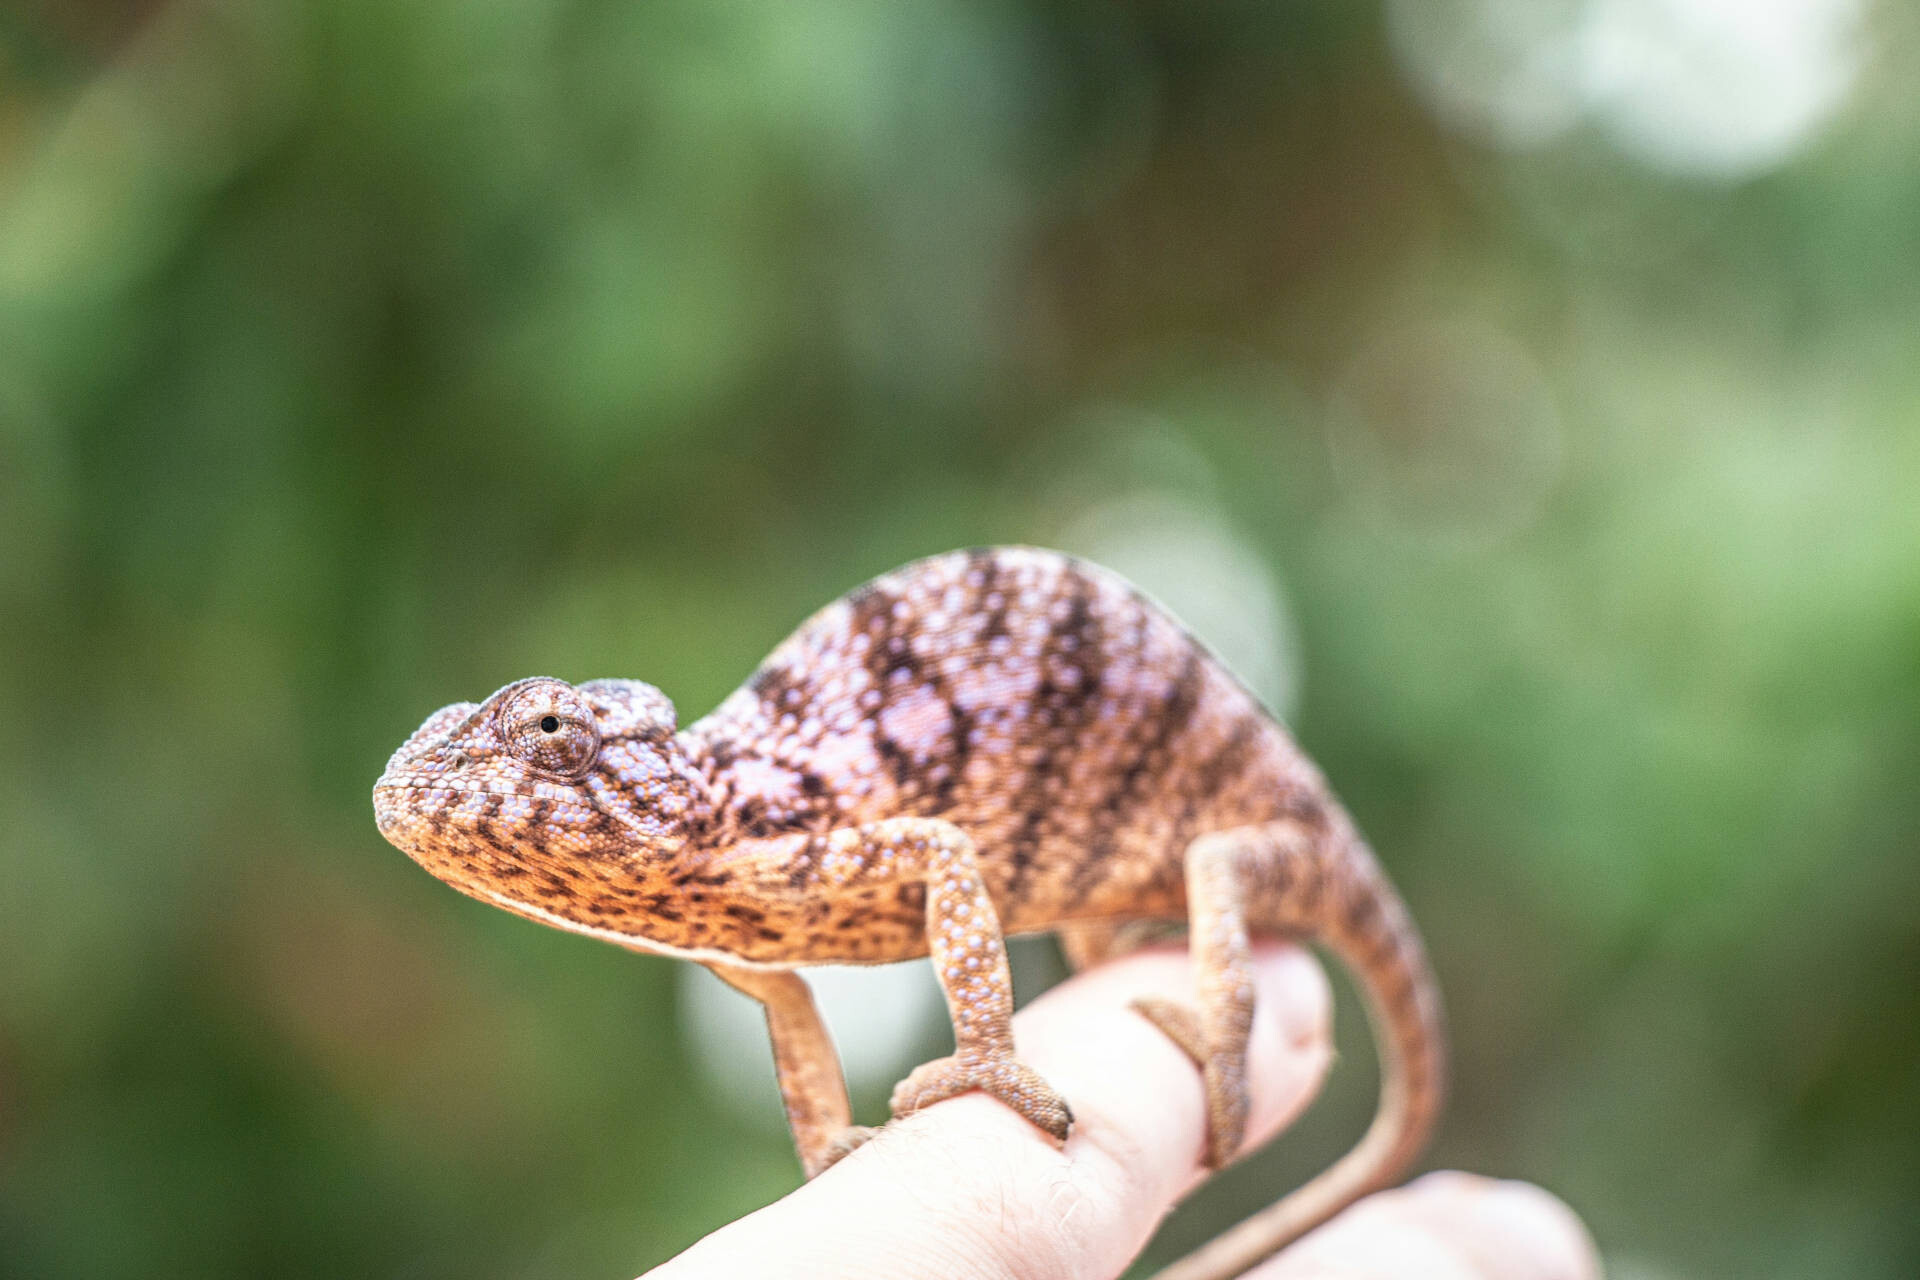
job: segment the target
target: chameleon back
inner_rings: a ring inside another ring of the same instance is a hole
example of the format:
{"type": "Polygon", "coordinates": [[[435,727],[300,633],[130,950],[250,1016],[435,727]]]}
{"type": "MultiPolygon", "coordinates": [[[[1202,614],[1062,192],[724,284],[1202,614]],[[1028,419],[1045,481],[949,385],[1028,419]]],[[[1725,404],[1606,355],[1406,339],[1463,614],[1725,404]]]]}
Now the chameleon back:
{"type": "Polygon", "coordinates": [[[1196,833],[1270,820],[1324,791],[1318,775],[1274,719],[1197,639],[1118,575],[1058,553],[1019,547],[950,553],[908,564],[822,609],[776,650],[742,688],[685,734],[690,756],[712,781],[721,829],[733,838],[816,832],[897,816],[945,818],[975,837],[989,886],[1009,933],[1069,920],[1183,914],[1182,851],[1196,833]]]}

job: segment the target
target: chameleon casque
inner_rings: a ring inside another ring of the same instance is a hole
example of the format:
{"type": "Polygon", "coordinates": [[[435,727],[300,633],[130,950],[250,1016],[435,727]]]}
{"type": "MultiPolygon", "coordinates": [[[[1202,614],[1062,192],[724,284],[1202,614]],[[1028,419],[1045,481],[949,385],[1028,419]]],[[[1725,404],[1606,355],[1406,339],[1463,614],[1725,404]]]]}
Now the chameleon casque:
{"type": "Polygon", "coordinates": [[[528,679],[434,713],[392,757],[373,792],[379,831],[433,874],[463,892],[529,918],[641,951],[693,959],[765,1005],[783,1100],[805,1175],[817,1176],[870,1133],[852,1122],[837,1055],[796,966],[932,958],[953,1019],[955,1054],[916,1068],[892,1094],[896,1117],[972,1089],[991,1094],[1059,1142],[1073,1125],[1068,1103],[1015,1055],[1004,935],[1055,930],[1076,969],[1126,949],[1138,921],[1188,922],[1197,980],[1195,1005],[1137,1004],[1203,1071],[1210,1123],[1206,1163],[1218,1167],[1238,1153],[1247,1117],[1246,1048],[1253,1009],[1249,934],[1298,936],[1323,943],[1359,977],[1380,1046],[1382,1093],[1377,1117],[1357,1147],[1319,1177],[1161,1274],[1163,1280],[1234,1276],[1364,1194],[1391,1182],[1424,1144],[1441,1102],[1446,1053],[1437,991],[1413,922],[1355,827],[1285,730],[1197,639],[1117,574],[1057,552],[998,547],[932,556],[880,577],[814,614],[711,714],[681,731],[668,698],[639,681],[528,679]]]}

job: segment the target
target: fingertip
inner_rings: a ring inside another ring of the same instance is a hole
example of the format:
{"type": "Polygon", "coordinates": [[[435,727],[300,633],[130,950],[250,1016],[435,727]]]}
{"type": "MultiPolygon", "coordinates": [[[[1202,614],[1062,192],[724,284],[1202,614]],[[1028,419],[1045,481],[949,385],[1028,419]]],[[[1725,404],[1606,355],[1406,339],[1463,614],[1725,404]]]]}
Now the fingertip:
{"type": "Polygon", "coordinates": [[[1534,1184],[1449,1171],[1428,1175],[1407,1188],[1409,1194],[1427,1199],[1435,1217],[1456,1216],[1469,1225],[1473,1242],[1489,1276],[1521,1275],[1547,1280],[1597,1280],[1600,1273],[1598,1251],[1584,1223],[1565,1202],[1534,1184]],[[1509,1258],[1521,1269],[1510,1272],[1498,1269],[1509,1258]]]}
{"type": "Polygon", "coordinates": [[[1393,1280],[1413,1274],[1435,1280],[1599,1280],[1598,1254],[1580,1219],[1559,1199],[1533,1185],[1455,1172],[1428,1174],[1408,1186],[1367,1198],[1253,1274],[1261,1280],[1305,1280],[1336,1274],[1351,1280],[1393,1280]]]}

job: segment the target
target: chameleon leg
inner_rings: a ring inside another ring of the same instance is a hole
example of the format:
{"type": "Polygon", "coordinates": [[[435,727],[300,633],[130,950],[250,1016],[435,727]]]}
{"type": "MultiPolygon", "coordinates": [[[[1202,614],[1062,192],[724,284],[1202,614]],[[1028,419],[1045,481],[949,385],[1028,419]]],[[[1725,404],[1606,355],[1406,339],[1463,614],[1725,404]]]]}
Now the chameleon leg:
{"type": "Polygon", "coordinates": [[[917,1067],[893,1092],[890,1109],[897,1118],[961,1093],[978,1089],[996,1098],[1055,1139],[1065,1141],[1073,1118],[1063,1097],[1015,1056],[1011,1026],[1013,999],[1004,943],[994,906],[987,893],[972,840],[954,824],[932,819],[894,819],[832,833],[826,856],[828,876],[856,874],[889,862],[900,872],[919,869],[926,886],[926,930],[933,963],[948,1004],[955,1035],[955,1054],[917,1067]]]}
{"type": "Polygon", "coordinates": [[[1203,1066],[1209,1120],[1206,1162],[1217,1169],[1229,1162],[1242,1144],[1249,1107],[1245,1067],[1254,1006],[1254,991],[1244,896],[1244,859],[1256,848],[1236,831],[1200,837],[1187,848],[1186,865],[1191,949],[1197,972],[1199,1001],[1196,1013],[1169,1002],[1154,1002],[1140,1009],[1203,1066]]]}
{"type": "Polygon", "coordinates": [[[1417,1154],[1437,1116],[1445,1086],[1445,1033],[1435,983],[1417,932],[1403,904],[1365,844],[1340,815],[1232,829],[1193,840],[1186,855],[1188,903],[1200,998],[1193,1020],[1199,1025],[1210,1123],[1206,1161],[1215,1167],[1231,1159],[1241,1142],[1247,1109],[1244,1064],[1252,1001],[1246,958],[1248,930],[1312,938],[1337,955],[1356,978],[1370,1015],[1381,1064],[1380,1106],[1359,1144],[1316,1178],[1165,1270],[1153,1280],[1215,1280],[1240,1274],[1359,1198],[1392,1182],[1417,1154]]]}
{"type": "Polygon", "coordinates": [[[1190,843],[1185,858],[1191,950],[1196,969],[1199,1000],[1196,1008],[1161,999],[1137,1000],[1134,1006],[1200,1065],[1204,1074],[1209,1122],[1206,1162],[1217,1169],[1232,1160],[1244,1138],[1249,1105],[1245,1066],[1254,1006],[1248,920],[1263,930],[1286,931],[1310,915],[1310,906],[1320,898],[1320,857],[1325,843],[1299,824],[1283,821],[1204,835],[1190,843]]]}
{"type": "Polygon", "coordinates": [[[874,1131],[851,1123],[851,1109],[837,1053],[804,980],[792,971],[766,970],[711,963],[707,967],[729,985],[764,1004],[782,1100],[805,1176],[811,1179],[866,1140],[874,1131]]]}

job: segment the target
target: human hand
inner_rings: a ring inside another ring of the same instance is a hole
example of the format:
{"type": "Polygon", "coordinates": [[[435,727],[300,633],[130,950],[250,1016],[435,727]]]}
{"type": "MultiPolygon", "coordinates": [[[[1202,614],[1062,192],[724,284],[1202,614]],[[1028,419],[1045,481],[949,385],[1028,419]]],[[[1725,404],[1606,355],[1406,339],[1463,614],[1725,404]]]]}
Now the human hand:
{"type": "MultiPolygon", "coordinates": [[[[1075,977],[1043,995],[1014,1019],[1021,1057],[1070,1098],[1077,1123],[1065,1150],[1057,1150],[1015,1114],[981,1094],[962,1095],[895,1122],[827,1172],[781,1200],[716,1232],[648,1275],[646,1280],[729,1280],[744,1276],[799,1280],[999,1280],[1111,1280],[1123,1272],[1174,1203],[1203,1181],[1204,1105],[1199,1076],[1189,1058],[1127,1004],[1141,995],[1188,999],[1192,974],[1184,953],[1162,950],[1129,956],[1075,977]]],[[[1366,1199],[1247,1275],[1250,1280],[1598,1280],[1599,1265],[1583,1226],[1563,1204],[1537,1188],[1450,1172],[1366,1199]]],[[[1298,947],[1274,944],[1257,947],[1258,998],[1248,1072],[1253,1087],[1248,1147],[1264,1144],[1309,1104],[1330,1059],[1329,992],[1320,967],[1298,947]]]]}

